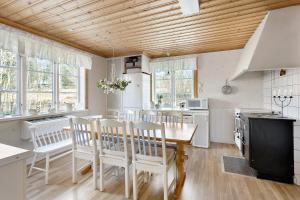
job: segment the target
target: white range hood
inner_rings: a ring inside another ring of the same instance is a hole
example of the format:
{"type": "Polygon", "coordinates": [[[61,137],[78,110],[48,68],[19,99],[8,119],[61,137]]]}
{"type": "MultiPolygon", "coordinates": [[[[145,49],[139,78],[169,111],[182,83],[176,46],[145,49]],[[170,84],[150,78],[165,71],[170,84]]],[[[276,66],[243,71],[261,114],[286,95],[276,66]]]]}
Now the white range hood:
{"type": "Polygon", "coordinates": [[[300,67],[300,6],[289,7],[270,11],[265,17],[247,43],[241,55],[235,74],[229,80],[234,80],[246,72],[251,71],[259,71],[281,69],[300,67]]]}

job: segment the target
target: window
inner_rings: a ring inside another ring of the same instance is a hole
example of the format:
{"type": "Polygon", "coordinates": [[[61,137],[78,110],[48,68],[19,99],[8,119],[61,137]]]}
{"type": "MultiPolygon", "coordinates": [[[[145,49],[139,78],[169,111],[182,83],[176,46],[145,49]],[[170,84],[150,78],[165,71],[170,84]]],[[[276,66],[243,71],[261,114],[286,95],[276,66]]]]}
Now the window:
{"type": "Polygon", "coordinates": [[[16,54],[6,50],[2,49],[0,49],[0,114],[1,116],[6,115],[14,115],[19,113],[18,100],[19,102],[18,87],[18,73],[19,69],[17,65],[17,56],[16,54]]]}
{"type": "Polygon", "coordinates": [[[76,107],[80,107],[79,90],[79,83],[80,85],[79,78],[79,69],[76,67],[71,66],[64,64],[60,64],[59,67],[59,109],[63,109],[65,107],[65,103],[70,103],[74,105],[76,107]]]}
{"type": "Polygon", "coordinates": [[[193,70],[176,70],[174,80],[175,78],[175,105],[178,106],[179,106],[179,102],[180,103],[188,99],[189,99],[193,98],[194,94],[193,96],[193,70]]]}
{"type": "Polygon", "coordinates": [[[162,102],[161,106],[164,107],[170,107],[168,108],[179,107],[180,102],[185,102],[186,100],[194,97],[194,69],[196,65],[196,59],[179,59],[177,60],[159,61],[151,63],[150,64],[152,70],[153,78],[152,90],[155,103],[157,100],[158,96],[162,96],[162,102]]]}
{"type": "Polygon", "coordinates": [[[0,48],[0,117],[7,115],[18,115],[24,113],[46,113],[55,110],[64,111],[66,110],[65,103],[70,103],[78,110],[83,109],[84,93],[85,85],[84,80],[84,69],[63,64],[55,64],[48,60],[29,57],[21,57],[17,54],[0,48]],[[24,76],[25,85],[22,84],[23,78],[24,76]]]}
{"type": "Polygon", "coordinates": [[[162,105],[165,107],[172,107],[173,102],[172,91],[172,84],[171,73],[167,70],[169,69],[163,69],[165,70],[161,70],[155,71],[154,78],[154,91],[155,95],[154,96],[157,101],[157,99],[158,96],[162,96],[162,105]]]}
{"type": "Polygon", "coordinates": [[[179,103],[183,102],[188,99],[193,98],[193,70],[178,70],[171,72],[166,70],[162,70],[164,71],[155,72],[154,79],[154,96],[156,101],[159,95],[163,96],[162,97],[162,107],[178,107],[179,103]]]}
{"type": "Polygon", "coordinates": [[[48,110],[54,108],[53,88],[54,68],[54,64],[49,61],[36,58],[27,58],[27,107],[28,111],[32,110],[36,110],[38,112],[48,112],[48,110]]]}

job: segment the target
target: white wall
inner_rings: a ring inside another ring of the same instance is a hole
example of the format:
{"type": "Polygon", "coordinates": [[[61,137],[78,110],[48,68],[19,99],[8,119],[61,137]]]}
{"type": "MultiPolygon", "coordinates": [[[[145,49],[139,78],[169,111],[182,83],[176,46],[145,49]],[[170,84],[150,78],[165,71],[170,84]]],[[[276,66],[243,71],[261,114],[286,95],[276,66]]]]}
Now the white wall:
{"type": "Polygon", "coordinates": [[[274,111],[281,111],[281,108],[275,104],[273,99],[272,96],[275,95],[273,91],[276,90],[277,92],[279,88],[281,90],[281,94],[282,96],[284,92],[285,93],[289,94],[290,90],[292,90],[293,99],[292,99],[290,104],[288,107],[284,108],[283,112],[284,116],[291,117],[296,119],[300,119],[300,106],[299,102],[300,96],[300,71],[299,67],[298,69],[288,69],[286,75],[282,76],[279,75],[279,70],[270,71],[266,71],[264,74],[264,85],[263,83],[264,92],[263,97],[264,95],[264,106],[266,109],[270,109],[274,111]]]}
{"type": "Polygon", "coordinates": [[[101,114],[106,113],[107,104],[107,100],[106,96],[101,89],[97,88],[96,84],[98,80],[106,78],[107,68],[107,62],[105,58],[98,56],[94,56],[93,59],[93,65],[91,70],[89,70],[88,75],[88,106],[89,114],[101,114]]]}
{"type": "Polygon", "coordinates": [[[199,97],[208,97],[210,104],[210,137],[212,142],[233,143],[234,117],[234,108],[262,108],[263,100],[262,96],[263,92],[262,88],[263,82],[263,76],[261,72],[252,72],[246,74],[234,81],[230,82],[230,84],[233,88],[233,93],[229,95],[222,94],[221,89],[227,79],[234,73],[241,54],[241,50],[233,50],[227,51],[209,53],[199,54],[198,57],[199,81],[199,97]]]}

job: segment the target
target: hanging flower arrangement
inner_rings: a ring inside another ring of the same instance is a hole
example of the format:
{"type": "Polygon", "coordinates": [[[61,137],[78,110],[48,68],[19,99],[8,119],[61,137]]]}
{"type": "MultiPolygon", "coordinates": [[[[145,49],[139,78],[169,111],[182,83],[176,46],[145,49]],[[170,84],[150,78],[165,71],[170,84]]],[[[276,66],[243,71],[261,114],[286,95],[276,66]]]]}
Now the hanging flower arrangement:
{"type": "Polygon", "coordinates": [[[103,80],[99,80],[97,83],[97,87],[103,90],[106,94],[111,93],[112,93],[118,90],[123,91],[125,90],[127,86],[132,82],[128,80],[115,79],[117,80],[111,81],[105,79],[103,80]]]}

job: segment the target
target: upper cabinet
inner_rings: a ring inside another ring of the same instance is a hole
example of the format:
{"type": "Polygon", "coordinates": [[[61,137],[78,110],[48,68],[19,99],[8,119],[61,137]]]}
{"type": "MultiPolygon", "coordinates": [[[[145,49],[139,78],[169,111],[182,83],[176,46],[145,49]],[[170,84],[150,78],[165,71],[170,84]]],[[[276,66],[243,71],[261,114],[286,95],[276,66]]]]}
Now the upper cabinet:
{"type": "Polygon", "coordinates": [[[123,72],[124,74],[131,73],[136,73],[141,72],[148,73],[150,72],[149,67],[149,59],[147,56],[143,55],[135,55],[131,56],[127,56],[123,58],[124,60],[124,65],[123,72]]]}
{"type": "Polygon", "coordinates": [[[300,67],[300,18],[300,6],[293,6],[285,8],[271,11],[267,14],[245,46],[239,61],[236,72],[231,78],[232,81],[244,73],[248,71],[259,71],[300,67]]]}

